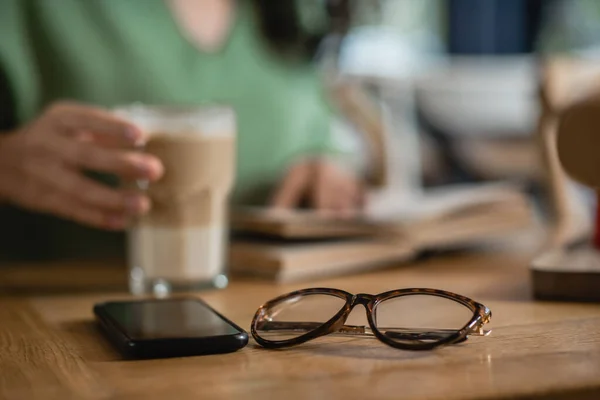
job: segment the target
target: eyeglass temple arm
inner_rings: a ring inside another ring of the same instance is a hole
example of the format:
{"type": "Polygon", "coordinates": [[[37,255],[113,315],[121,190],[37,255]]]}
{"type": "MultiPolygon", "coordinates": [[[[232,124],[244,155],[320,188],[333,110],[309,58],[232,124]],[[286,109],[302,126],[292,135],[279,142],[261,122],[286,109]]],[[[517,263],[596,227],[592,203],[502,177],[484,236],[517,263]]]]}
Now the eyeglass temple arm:
{"type": "MultiPolygon", "coordinates": [[[[380,327],[379,330],[384,332],[384,335],[393,339],[406,340],[430,340],[443,339],[455,333],[457,330],[449,329],[418,329],[392,328],[380,327]]],[[[265,321],[260,324],[259,329],[263,330],[280,331],[291,331],[295,332],[302,331],[308,332],[314,330],[323,325],[322,323],[314,322],[275,321],[265,321]]],[[[349,335],[374,336],[374,334],[370,327],[366,326],[348,325],[343,325],[340,329],[335,332],[349,335]]],[[[487,336],[491,331],[484,330],[481,328],[477,328],[470,331],[468,335],[479,336],[487,336]]]]}

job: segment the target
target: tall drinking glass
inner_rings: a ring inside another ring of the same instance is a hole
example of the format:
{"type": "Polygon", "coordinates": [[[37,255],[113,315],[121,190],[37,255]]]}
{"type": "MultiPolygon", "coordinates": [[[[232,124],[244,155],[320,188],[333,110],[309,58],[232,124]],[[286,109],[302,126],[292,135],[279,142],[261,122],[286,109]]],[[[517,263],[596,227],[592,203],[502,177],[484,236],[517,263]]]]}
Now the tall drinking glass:
{"type": "Polygon", "coordinates": [[[133,294],[145,294],[166,295],[174,291],[187,291],[210,287],[225,287],[228,282],[226,265],[228,241],[228,223],[227,216],[229,195],[235,179],[236,137],[236,118],[232,108],[221,106],[176,107],[138,104],[116,108],[116,114],[132,122],[145,131],[148,139],[140,150],[158,157],[164,165],[165,173],[159,181],[149,184],[145,181],[136,181],[137,188],[146,192],[153,204],[150,212],[132,222],[128,232],[129,288],[133,294]]]}

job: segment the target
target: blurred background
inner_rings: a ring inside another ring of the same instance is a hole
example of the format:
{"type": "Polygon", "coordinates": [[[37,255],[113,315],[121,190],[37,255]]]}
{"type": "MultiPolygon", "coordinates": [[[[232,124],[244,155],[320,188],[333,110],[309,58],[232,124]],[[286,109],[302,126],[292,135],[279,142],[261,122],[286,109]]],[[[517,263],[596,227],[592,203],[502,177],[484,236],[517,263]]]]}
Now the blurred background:
{"type": "MultiPolygon", "coordinates": [[[[563,175],[554,152],[554,124],[562,107],[600,83],[600,3],[596,0],[291,0],[285,1],[249,0],[240,2],[263,16],[262,27],[274,47],[307,47],[309,58],[318,68],[336,112],[330,126],[339,147],[347,149],[375,186],[386,187],[410,196],[432,186],[509,180],[523,185],[540,212],[541,221],[557,221],[573,239],[588,235],[595,203],[593,195],[563,175]]],[[[115,61],[130,51],[127,40],[106,40],[109,57],[98,56],[95,62],[79,63],[81,49],[70,31],[54,39],[58,45],[38,54],[50,67],[40,64],[37,77],[26,63],[15,70],[25,89],[18,97],[34,99],[28,102],[22,101],[31,117],[40,112],[32,104],[41,106],[59,96],[110,106],[132,101],[182,102],[185,97],[169,79],[178,82],[180,74],[193,74],[176,61],[168,65],[182,67],[162,75],[159,69],[146,77],[145,62],[133,65],[129,75],[116,72],[129,66],[115,61]],[[96,74],[95,63],[107,62],[106,76],[96,74]],[[26,89],[39,78],[47,80],[36,90],[26,89]],[[70,55],[53,52],[64,47],[72,51],[70,55]],[[83,72],[73,75],[61,63],[83,72]],[[159,88],[147,84],[154,81],[165,83],[159,88]]],[[[237,58],[224,58],[210,68],[208,63],[193,71],[210,83],[188,96],[199,99],[212,89],[220,100],[222,95],[238,99],[248,124],[247,143],[254,142],[252,135],[268,131],[278,141],[286,128],[292,136],[301,131],[290,146],[319,131],[321,119],[307,130],[307,115],[322,113],[302,73],[282,84],[299,70],[278,68],[264,53],[252,49],[263,58],[248,55],[246,38],[240,38],[237,58]],[[213,66],[224,65],[236,74],[243,89],[226,84],[237,80],[223,79],[224,70],[213,66]],[[279,90],[271,90],[256,77],[276,85],[279,90]],[[256,108],[255,97],[265,102],[256,108]],[[289,115],[272,111],[285,108],[289,115]]],[[[150,34],[157,30],[131,7],[100,2],[81,3],[62,0],[75,11],[72,18],[95,17],[96,13],[84,10],[104,9],[100,25],[80,24],[82,33],[120,28],[113,12],[131,13],[150,34]]],[[[262,161],[273,152],[265,146],[246,152],[245,160],[258,177],[247,174],[245,182],[261,191],[281,173],[278,165],[263,168],[262,161]]],[[[48,18],[49,33],[62,24],[62,8],[54,3],[37,2],[39,17],[48,18]]],[[[17,238],[26,244],[24,252],[31,253],[28,225],[16,219],[6,238],[1,238],[12,249],[11,239],[17,238]]],[[[9,99],[0,108],[0,130],[10,130],[16,126],[9,99]]],[[[31,25],[33,51],[46,43],[44,25],[34,21],[31,25]]],[[[55,236],[52,226],[38,240],[48,249],[55,236]]],[[[156,21],[169,21],[157,0],[154,6],[156,21]]],[[[153,46],[141,46],[145,57],[156,56],[153,46]]],[[[83,237],[79,230],[69,228],[72,237],[83,237]]],[[[123,252],[121,237],[113,246],[123,252]]],[[[0,73],[0,95],[2,85],[9,86],[0,73]]],[[[19,46],[11,46],[10,52],[21,53],[19,46]]],[[[162,45],[166,54],[174,46],[162,45]]],[[[94,235],[87,242],[100,242],[94,235]]],[[[280,160],[291,154],[276,154],[280,160]]],[[[12,33],[18,37],[21,31],[15,28],[12,33]]]]}
{"type": "MultiPolygon", "coordinates": [[[[552,154],[548,157],[542,125],[542,114],[555,112],[553,105],[544,103],[548,86],[564,85],[562,92],[553,92],[550,103],[558,102],[595,82],[593,73],[587,75],[579,70],[594,67],[600,41],[600,2],[587,0],[361,0],[348,3],[351,23],[343,37],[331,37],[325,41],[317,60],[328,71],[334,71],[339,82],[351,82],[377,104],[382,117],[391,183],[412,190],[439,184],[496,180],[517,180],[527,187],[542,213],[551,218],[557,207],[568,208],[567,212],[580,215],[581,225],[589,220],[593,202],[587,190],[562,177],[552,176],[552,154]],[[550,205],[557,191],[568,191],[569,205],[550,205]],[[577,60],[577,67],[564,60],[577,60]],[[570,68],[553,68],[562,63],[570,68]]],[[[338,138],[348,146],[363,150],[364,165],[373,167],[377,157],[362,140],[365,134],[351,134],[353,124],[341,120],[338,138]]]]}

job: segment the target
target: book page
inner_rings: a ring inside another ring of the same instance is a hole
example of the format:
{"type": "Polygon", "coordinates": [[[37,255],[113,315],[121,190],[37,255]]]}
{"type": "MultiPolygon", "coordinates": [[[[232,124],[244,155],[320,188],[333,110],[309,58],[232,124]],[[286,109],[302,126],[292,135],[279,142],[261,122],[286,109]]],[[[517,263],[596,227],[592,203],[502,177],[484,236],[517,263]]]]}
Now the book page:
{"type": "Polygon", "coordinates": [[[470,184],[446,186],[428,190],[420,195],[408,195],[388,191],[374,192],[369,195],[366,210],[352,218],[337,218],[330,215],[312,210],[283,210],[255,207],[248,207],[236,209],[232,218],[234,227],[243,227],[250,230],[278,232],[286,236],[295,236],[290,232],[300,232],[292,228],[310,227],[307,236],[318,235],[319,229],[332,234],[358,234],[382,228],[435,221],[474,211],[480,207],[490,207],[495,205],[522,199],[522,193],[516,185],[503,183],[470,184]]]}
{"type": "Polygon", "coordinates": [[[399,196],[392,193],[375,193],[371,195],[365,214],[366,219],[373,221],[387,221],[392,220],[402,222],[411,222],[441,218],[448,214],[453,214],[459,212],[468,212],[471,208],[514,200],[516,196],[520,196],[521,192],[516,185],[505,183],[493,183],[491,184],[473,184],[451,185],[427,190],[421,195],[406,197],[399,196]]]}

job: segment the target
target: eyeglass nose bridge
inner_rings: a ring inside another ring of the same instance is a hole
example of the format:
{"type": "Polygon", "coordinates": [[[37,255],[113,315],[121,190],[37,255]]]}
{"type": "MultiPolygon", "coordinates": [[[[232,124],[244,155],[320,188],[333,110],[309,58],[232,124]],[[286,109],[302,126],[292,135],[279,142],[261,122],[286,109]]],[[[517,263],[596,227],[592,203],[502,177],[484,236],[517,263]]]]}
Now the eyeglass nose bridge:
{"type": "Polygon", "coordinates": [[[349,302],[346,313],[345,313],[343,318],[341,320],[343,326],[346,320],[349,316],[353,309],[358,305],[363,305],[368,314],[372,311],[371,308],[371,304],[375,297],[376,296],[368,294],[360,293],[353,296],[349,302]]]}
{"type": "MultiPolygon", "coordinates": [[[[375,296],[370,294],[361,293],[353,295],[346,307],[346,310],[339,320],[332,327],[332,331],[344,330],[349,334],[349,327],[355,330],[360,328],[360,332],[357,331],[353,333],[360,334],[364,334],[367,327],[350,327],[345,325],[347,320],[354,308],[358,305],[363,305],[367,314],[367,318],[369,321],[369,315],[371,314],[371,318],[375,321],[375,316],[371,313],[372,308],[371,306],[375,296]]],[[[368,329],[372,329],[369,326],[368,329]]]]}
{"type": "Polygon", "coordinates": [[[369,303],[371,303],[375,297],[374,295],[362,293],[360,293],[353,296],[351,301],[350,304],[350,309],[353,309],[357,304],[361,304],[368,308],[369,303]]]}

